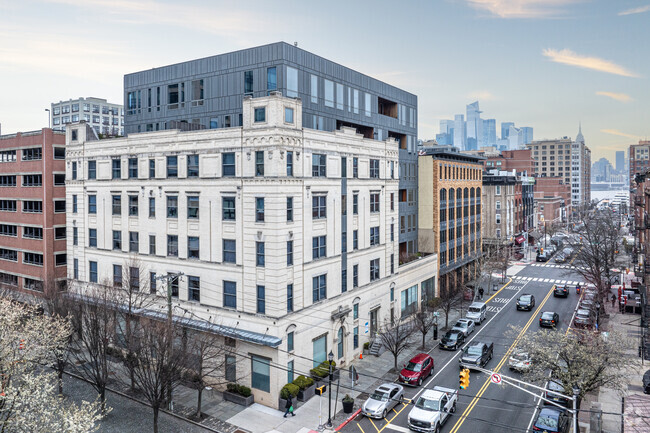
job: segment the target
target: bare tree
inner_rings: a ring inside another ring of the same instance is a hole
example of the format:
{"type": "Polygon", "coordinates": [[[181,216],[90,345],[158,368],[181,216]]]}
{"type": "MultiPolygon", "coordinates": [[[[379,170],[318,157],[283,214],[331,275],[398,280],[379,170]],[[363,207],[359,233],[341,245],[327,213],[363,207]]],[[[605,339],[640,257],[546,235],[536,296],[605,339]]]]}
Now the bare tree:
{"type": "MultiPolygon", "coordinates": [[[[44,299],[46,311],[53,317],[68,320],[72,323],[72,318],[70,312],[70,302],[66,297],[65,286],[59,282],[57,282],[50,278],[47,278],[44,284],[44,299]]],[[[58,391],[59,395],[63,395],[63,375],[70,359],[70,350],[74,333],[70,332],[67,339],[61,341],[53,352],[54,358],[52,366],[57,375],[58,383],[58,391]]]]}
{"type": "Polygon", "coordinates": [[[440,288],[440,300],[439,304],[441,308],[445,315],[445,328],[448,328],[448,323],[449,315],[452,309],[461,304],[462,298],[462,292],[460,288],[455,286],[453,286],[446,289],[440,288]]]}
{"type": "MultiPolygon", "coordinates": [[[[627,390],[627,384],[629,380],[629,368],[636,361],[627,354],[632,343],[626,336],[611,331],[606,339],[601,333],[585,330],[577,330],[573,329],[568,333],[543,330],[532,333],[526,333],[519,339],[518,348],[528,353],[532,360],[530,369],[526,374],[531,381],[542,382],[547,381],[550,371],[551,377],[561,382],[568,394],[572,394],[574,386],[580,388],[580,393],[582,397],[602,386],[614,389],[622,393],[627,390]]],[[[520,329],[513,328],[515,334],[519,334],[520,329]]]]}
{"type": "Polygon", "coordinates": [[[114,301],[116,297],[112,285],[107,284],[103,286],[88,287],[84,292],[71,302],[75,303],[76,309],[75,314],[79,314],[80,327],[77,339],[73,339],[73,357],[77,364],[76,371],[89,381],[99,395],[103,413],[106,409],[106,389],[109,379],[109,361],[108,356],[111,352],[114,343],[116,326],[115,305],[114,301]]]}
{"type": "Polygon", "coordinates": [[[187,360],[186,367],[188,368],[187,375],[191,380],[191,384],[197,391],[197,405],[195,417],[199,420],[202,418],[202,393],[207,386],[215,386],[226,383],[225,377],[226,361],[226,355],[230,352],[223,342],[223,337],[213,333],[196,331],[188,331],[187,340],[187,360]]]}
{"type": "Polygon", "coordinates": [[[153,410],[153,432],[158,433],[158,423],[159,411],[167,402],[168,387],[175,388],[178,384],[184,371],[186,352],[177,347],[170,351],[173,341],[182,341],[182,332],[175,328],[173,332],[169,332],[167,323],[156,320],[142,318],[138,330],[138,338],[131,339],[132,351],[135,355],[133,362],[133,371],[136,384],[143,396],[151,406],[153,410]]]}
{"type": "Polygon", "coordinates": [[[423,302],[421,307],[419,311],[413,315],[413,325],[414,331],[420,332],[422,336],[422,349],[425,349],[426,336],[429,331],[433,328],[436,322],[434,315],[434,308],[430,307],[430,306],[423,302]]]}
{"type": "Polygon", "coordinates": [[[411,322],[404,320],[404,318],[400,317],[391,324],[390,320],[385,319],[382,328],[379,332],[379,338],[383,345],[394,357],[394,367],[397,371],[398,356],[410,346],[410,338],[413,332],[413,326],[411,322]]]}

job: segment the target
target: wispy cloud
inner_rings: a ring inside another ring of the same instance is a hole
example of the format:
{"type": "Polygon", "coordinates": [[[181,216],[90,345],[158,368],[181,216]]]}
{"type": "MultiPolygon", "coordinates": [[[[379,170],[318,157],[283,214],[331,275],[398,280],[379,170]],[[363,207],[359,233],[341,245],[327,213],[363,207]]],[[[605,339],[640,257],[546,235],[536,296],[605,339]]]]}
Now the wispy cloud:
{"type": "Polygon", "coordinates": [[[635,135],[619,131],[620,130],[614,129],[601,129],[600,131],[607,134],[619,136],[627,138],[634,140],[639,140],[640,138],[641,137],[635,135]]]}
{"type": "Polygon", "coordinates": [[[619,93],[604,91],[598,91],[597,90],[596,95],[605,96],[621,102],[629,102],[633,100],[633,98],[628,95],[624,93],[619,93]]]}
{"type": "Polygon", "coordinates": [[[473,100],[485,101],[492,100],[496,99],[495,95],[490,92],[490,91],[485,90],[482,90],[478,91],[472,92],[467,95],[467,98],[473,100]]]}
{"type": "Polygon", "coordinates": [[[625,10],[618,13],[619,16],[629,15],[642,13],[649,12],[650,10],[650,5],[644,5],[646,6],[642,6],[625,10]]]}
{"type": "Polygon", "coordinates": [[[564,8],[570,4],[579,2],[582,0],[466,0],[469,5],[474,8],[479,10],[486,11],[495,16],[502,18],[556,18],[565,14],[564,8]]]}
{"type": "Polygon", "coordinates": [[[549,58],[551,61],[578,67],[595,70],[612,74],[629,77],[638,77],[638,75],[617,64],[607,60],[595,57],[591,57],[578,54],[568,49],[557,50],[553,49],[543,49],[543,55],[549,58]]]}

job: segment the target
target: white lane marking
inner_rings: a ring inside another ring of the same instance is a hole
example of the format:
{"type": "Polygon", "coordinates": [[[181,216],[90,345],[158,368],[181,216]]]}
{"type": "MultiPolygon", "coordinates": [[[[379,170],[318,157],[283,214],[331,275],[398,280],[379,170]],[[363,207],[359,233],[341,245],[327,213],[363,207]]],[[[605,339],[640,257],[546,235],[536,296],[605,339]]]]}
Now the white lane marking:
{"type": "MultiPolygon", "coordinates": [[[[415,400],[420,394],[426,390],[429,386],[452,361],[457,361],[457,356],[453,356],[442,368],[438,369],[437,373],[430,378],[419,391],[415,394],[411,400],[415,400]]],[[[473,337],[466,342],[459,350],[461,350],[475,339],[490,323],[490,322],[496,318],[501,310],[499,310],[483,325],[481,325],[481,329],[475,332],[473,337]]],[[[519,292],[525,287],[527,283],[526,283],[509,299],[511,300],[515,299],[519,292]]],[[[492,306],[488,306],[488,312],[491,307],[492,306]]]]}
{"type": "Polygon", "coordinates": [[[550,279],[546,278],[548,279],[544,279],[543,282],[550,282],[550,279]]]}
{"type": "Polygon", "coordinates": [[[387,423],[386,428],[387,428],[398,431],[403,433],[407,433],[411,431],[407,428],[392,424],[392,423],[388,424],[387,423]]]}
{"type": "Polygon", "coordinates": [[[567,282],[567,280],[563,280],[562,279],[561,284],[566,284],[567,282]]]}

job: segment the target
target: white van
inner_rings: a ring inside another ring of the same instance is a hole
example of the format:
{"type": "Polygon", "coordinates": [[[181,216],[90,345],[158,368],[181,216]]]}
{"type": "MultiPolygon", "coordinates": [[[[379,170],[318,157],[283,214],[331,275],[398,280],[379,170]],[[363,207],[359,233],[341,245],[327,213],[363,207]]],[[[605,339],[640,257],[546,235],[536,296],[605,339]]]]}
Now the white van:
{"type": "Polygon", "coordinates": [[[476,324],[480,325],[486,318],[486,313],[487,309],[485,303],[477,302],[473,302],[469,307],[467,312],[466,317],[473,320],[476,324]]]}

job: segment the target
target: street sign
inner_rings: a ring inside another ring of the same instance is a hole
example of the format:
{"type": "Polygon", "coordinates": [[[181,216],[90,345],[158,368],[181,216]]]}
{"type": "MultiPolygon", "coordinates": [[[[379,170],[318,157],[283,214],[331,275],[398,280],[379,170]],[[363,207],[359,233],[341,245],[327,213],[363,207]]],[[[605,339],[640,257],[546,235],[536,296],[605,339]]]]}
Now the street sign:
{"type": "Polygon", "coordinates": [[[369,333],[369,322],[365,322],[365,332],[363,333],[367,333],[365,334],[369,333]]]}
{"type": "Polygon", "coordinates": [[[433,315],[433,317],[439,317],[440,313],[438,312],[434,312],[433,315]]]}
{"type": "Polygon", "coordinates": [[[502,380],[502,379],[501,375],[497,373],[493,373],[491,376],[491,381],[496,384],[500,384],[502,380]]]}

